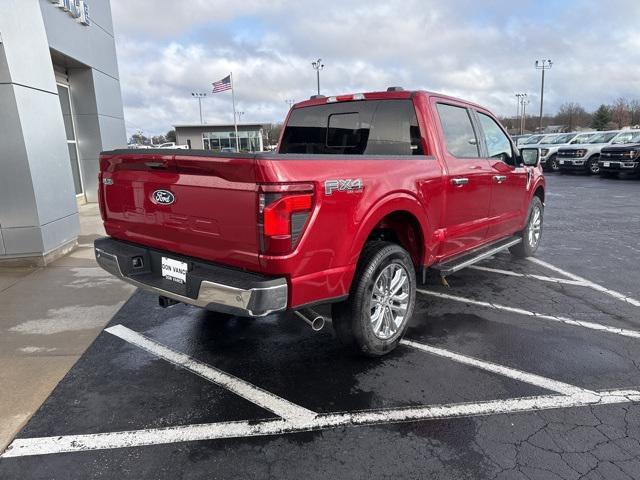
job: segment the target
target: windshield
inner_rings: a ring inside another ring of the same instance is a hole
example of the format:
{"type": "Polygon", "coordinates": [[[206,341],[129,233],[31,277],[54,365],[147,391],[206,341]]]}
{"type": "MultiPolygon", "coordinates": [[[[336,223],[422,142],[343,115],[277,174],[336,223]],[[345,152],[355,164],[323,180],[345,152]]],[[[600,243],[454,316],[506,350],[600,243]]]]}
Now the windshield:
{"type": "Polygon", "coordinates": [[[617,132],[605,132],[607,133],[603,133],[597,134],[588,141],[587,143],[592,144],[607,143],[614,137],[619,133],[617,132]]]}
{"type": "Polygon", "coordinates": [[[574,138],[575,134],[563,134],[565,135],[560,135],[549,143],[553,144],[564,144],[568,143],[574,138]]]}
{"type": "Polygon", "coordinates": [[[541,135],[536,135],[528,137],[521,142],[522,145],[527,145],[536,144],[540,142],[540,140],[544,137],[541,135]]]}
{"type": "Polygon", "coordinates": [[[594,133],[589,133],[585,134],[580,134],[575,137],[573,141],[573,143],[578,144],[587,142],[587,141],[595,135],[594,133]]]}
{"type": "Polygon", "coordinates": [[[634,132],[628,131],[630,132],[625,132],[621,133],[613,140],[612,144],[621,144],[636,143],[640,142],[640,131],[632,131],[634,132]]]}
{"type": "Polygon", "coordinates": [[[541,139],[539,143],[542,144],[550,144],[554,142],[554,140],[559,136],[556,134],[552,134],[554,135],[544,135],[541,139]]]}

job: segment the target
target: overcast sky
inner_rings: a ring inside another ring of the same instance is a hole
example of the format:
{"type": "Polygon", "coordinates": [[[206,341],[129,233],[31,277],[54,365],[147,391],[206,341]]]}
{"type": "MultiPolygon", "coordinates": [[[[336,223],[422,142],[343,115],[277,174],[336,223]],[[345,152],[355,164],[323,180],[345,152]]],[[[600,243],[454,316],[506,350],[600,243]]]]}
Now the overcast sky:
{"type": "Polygon", "coordinates": [[[198,123],[198,102],[190,96],[192,91],[207,92],[210,96],[202,102],[206,123],[232,123],[230,91],[211,95],[211,84],[233,71],[238,109],[245,112],[242,122],[281,122],[288,108],[287,99],[303,100],[316,92],[315,74],[310,62],[320,56],[326,65],[320,76],[323,95],[381,90],[393,85],[442,92],[478,102],[500,115],[515,115],[515,92],[527,92],[532,103],[528,108],[533,114],[539,107],[540,73],[533,68],[535,59],[550,58],[554,63],[546,78],[545,111],[552,113],[565,101],[579,102],[588,110],[621,97],[640,98],[640,0],[531,0],[361,1],[351,0],[315,2],[304,0],[237,1],[201,0],[111,0],[126,120],[129,135],[138,129],[154,134],[166,132],[173,124],[198,123]]]}

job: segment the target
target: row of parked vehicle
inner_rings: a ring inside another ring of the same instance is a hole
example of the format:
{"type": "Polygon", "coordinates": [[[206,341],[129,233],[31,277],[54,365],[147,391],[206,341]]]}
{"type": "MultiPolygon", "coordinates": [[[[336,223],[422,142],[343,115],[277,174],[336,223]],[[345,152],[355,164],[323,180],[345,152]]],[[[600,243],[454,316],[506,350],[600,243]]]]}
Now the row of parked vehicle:
{"type": "Polygon", "coordinates": [[[518,136],[513,138],[521,149],[538,148],[541,164],[546,171],[557,171],[561,172],[574,171],[583,172],[587,174],[600,174],[604,176],[614,176],[621,172],[632,173],[640,175],[640,130],[627,129],[623,130],[588,132],[578,132],[555,134],[542,134],[518,136]]]}

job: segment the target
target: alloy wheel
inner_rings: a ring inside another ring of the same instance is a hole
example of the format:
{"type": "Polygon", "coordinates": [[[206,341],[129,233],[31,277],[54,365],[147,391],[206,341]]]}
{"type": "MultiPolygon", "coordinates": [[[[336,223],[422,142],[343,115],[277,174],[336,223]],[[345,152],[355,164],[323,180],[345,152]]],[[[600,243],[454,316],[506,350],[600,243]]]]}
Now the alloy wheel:
{"type": "Polygon", "coordinates": [[[370,303],[370,315],[371,325],[374,335],[380,339],[386,340],[394,336],[401,328],[406,320],[410,293],[410,284],[408,274],[404,266],[398,263],[391,263],[382,270],[374,282],[370,303]]]}
{"type": "Polygon", "coordinates": [[[540,240],[542,227],[542,211],[539,206],[536,205],[532,211],[528,229],[528,242],[531,247],[535,248],[540,240]]]}

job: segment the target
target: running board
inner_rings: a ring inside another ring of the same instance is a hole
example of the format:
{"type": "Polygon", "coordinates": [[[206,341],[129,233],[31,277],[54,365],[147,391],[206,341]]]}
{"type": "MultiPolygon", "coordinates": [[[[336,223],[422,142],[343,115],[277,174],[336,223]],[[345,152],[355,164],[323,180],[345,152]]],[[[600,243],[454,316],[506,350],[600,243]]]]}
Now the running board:
{"type": "Polygon", "coordinates": [[[512,236],[475,249],[447,260],[444,262],[429,267],[438,272],[441,277],[445,277],[480,261],[492,256],[501,251],[518,244],[522,241],[521,237],[512,236]]]}

